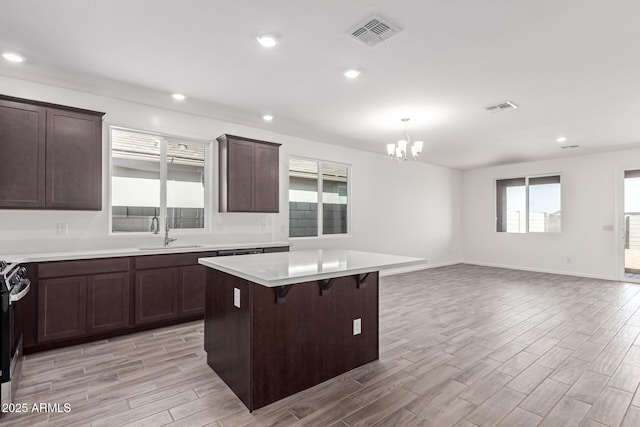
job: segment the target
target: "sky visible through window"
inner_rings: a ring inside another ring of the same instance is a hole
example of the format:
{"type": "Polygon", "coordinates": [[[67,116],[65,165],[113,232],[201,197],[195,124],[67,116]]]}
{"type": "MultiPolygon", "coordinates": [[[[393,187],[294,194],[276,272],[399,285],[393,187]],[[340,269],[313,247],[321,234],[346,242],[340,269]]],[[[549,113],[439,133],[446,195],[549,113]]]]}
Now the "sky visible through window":
{"type": "Polygon", "coordinates": [[[625,178],[624,185],[624,199],[625,213],[640,212],[640,177],[638,178],[625,178]]]}
{"type": "MultiPolygon", "coordinates": [[[[542,185],[533,185],[529,186],[529,208],[531,212],[543,212],[554,213],[560,210],[560,184],[544,184],[542,185]]],[[[512,206],[525,208],[525,200],[526,194],[524,190],[524,186],[519,187],[507,187],[508,210],[512,210],[512,206]]],[[[640,179],[638,179],[638,193],[640,196],[640,179]]],[[[640,211],[640,203],[638,203],[638,211],[640,211]]]]}

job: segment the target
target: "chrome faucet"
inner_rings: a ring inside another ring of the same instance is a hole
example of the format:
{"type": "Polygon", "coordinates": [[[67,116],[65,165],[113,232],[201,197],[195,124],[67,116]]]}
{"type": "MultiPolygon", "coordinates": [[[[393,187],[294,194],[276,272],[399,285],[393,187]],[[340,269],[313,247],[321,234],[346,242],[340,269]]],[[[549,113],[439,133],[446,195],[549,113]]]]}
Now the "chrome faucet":
{"type": "Polygon", "coordinates": [[[169,229],[170,231],[169,224],[169,219],[167,215],[166,222],[165,232],[164,245],[165,247],[169,245],[172,242],[177,240],[177,238],[170,238],[169,235],[169,229]]]}
{"type": "Polygon", "coordinates": [[[153,233],[154,234],[159,234],[159,220],[157,216],[154,216],[152,219],[150,229],[153,233]]]}

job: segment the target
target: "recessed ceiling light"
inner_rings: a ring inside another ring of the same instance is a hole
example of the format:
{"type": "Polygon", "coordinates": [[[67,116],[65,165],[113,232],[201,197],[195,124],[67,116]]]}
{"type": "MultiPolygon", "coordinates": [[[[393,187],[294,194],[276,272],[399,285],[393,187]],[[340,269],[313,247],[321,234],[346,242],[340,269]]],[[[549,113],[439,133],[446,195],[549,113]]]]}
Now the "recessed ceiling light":
{"type": "Polygon", "coordinates": [[[178,101],[182,101],[186,99],[186,96],[182,94],[178,93],[171,94],[173,99],[178,101]]]}
{"type": "Polygon", "coordinates": [[[274,118],[274,116],[269,114],[266,114],[262,116],[263,120],[268,121],[272,121],[274,118]]]}
{"type": "Polygon", "coordinates": [[[20,63],[25,61],[25,59],[22,55],[12,52],[4,52],[2,55],[4,59],[8,60],[8,61],[16,63],[20,63]]]}
{"type": "Polygon", "coordinates": [[[556,142],[559,143],[563,143],[567,141],[567,137],[558,137],[557,139],[556,137],[556,142]]]}
{"type": "Polygon", "coordinates": [[[263,46],[269,48],[276,46],[278,42],[277,38],[272,35],[265,34],[257,36],[257,41],[263,46]]]}
{"type": "Polygon", "coordinates": [[[345,70],[344,74],[347,78],[352,79],[357,78],[361,73],[361,71],[355,69],[351,69],[346,71],[345,70]]]}

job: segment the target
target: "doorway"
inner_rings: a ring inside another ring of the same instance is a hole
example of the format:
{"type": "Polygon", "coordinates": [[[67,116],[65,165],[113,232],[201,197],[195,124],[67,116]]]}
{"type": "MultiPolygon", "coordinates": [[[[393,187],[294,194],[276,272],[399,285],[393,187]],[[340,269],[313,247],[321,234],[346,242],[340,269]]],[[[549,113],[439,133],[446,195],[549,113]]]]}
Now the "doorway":
{"type": "Polygon", "coordinates": [[[625,280],[640,281],[640,170],[626,170],[624,174],[624,240],[624,276],[625,280]]]}

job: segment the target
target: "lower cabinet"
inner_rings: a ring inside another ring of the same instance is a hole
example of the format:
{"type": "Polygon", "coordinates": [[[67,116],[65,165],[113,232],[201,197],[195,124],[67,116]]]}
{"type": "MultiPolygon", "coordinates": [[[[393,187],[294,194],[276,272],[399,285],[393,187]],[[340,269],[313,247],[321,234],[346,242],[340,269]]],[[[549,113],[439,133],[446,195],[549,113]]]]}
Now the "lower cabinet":
{"type": "Polygon", "coordinates": [[[207,267],[200,265],[195,266],[179,268],[178,296],[179,306],[179,315],[184,316],[204,313],[205,299],[206,273],[207,267]]]}
{"type": "Polygon", "coordinates": [[[73,338],[95,333],[104,332],[128,327],[129,321],[129,273],[115,273],[39,280],[38,285],[38,342],[45,342],[67,338],[73,338]]]}
{"type": "Polygon", "coordinates": [[[135,325],[170,319],[180,316],[192,316],[204,313],[204,298],[206,279],[206,267],[199,265],[194,266],[154,269],[141,271],[137,271],[135,275],[135,325]]]}
{"type": "MultiPolygon", "coordinates": [[[[107,336],[125,333],[129,330],[138,330],[194,319],[204,314],[207,267],[198,264],[198,258],[216,256],[218,252],[207,252],[152,255],[45,262],[28,265],[34,289],[19,306],[18,315],[24,331],[25,349],[44,347],[59,347],[99,335],[107,336]]],[[[265,252],[288,250],[288,247],[266,248],[265,252]]]]}
{"type": "Polygon", "coordinates": [[[178,269],[174,268],[163,268],[141,271],[137,271],[135,275],[135,325],[141,324],[174,318],[178,315],[178,301],[176,287],[178,269]]]}
{"type": "Polygon", "coordinates": [[[86,321],[87,317],[86,304],[87,276],[78,276],[80,277],[63,278],[40,280],[38,284],[38,342],[47,342],[60,339],[78,337],[86,334],[86,321]]]}
{"type": "Polygon", "coordinates": [[[121,273],[113,273],[88,276],[87,281],[87,333],[96,333],[103,332],[125,328],[129,326],[130,308],[130,295],[129,272],[123,272],[121,273]]]}

